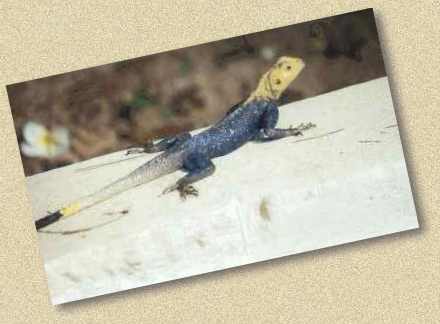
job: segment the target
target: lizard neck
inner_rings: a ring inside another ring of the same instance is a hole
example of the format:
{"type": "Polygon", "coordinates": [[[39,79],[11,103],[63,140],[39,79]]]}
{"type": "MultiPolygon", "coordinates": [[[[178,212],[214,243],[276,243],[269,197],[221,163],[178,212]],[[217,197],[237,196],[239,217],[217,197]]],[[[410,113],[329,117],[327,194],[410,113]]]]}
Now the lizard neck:
{"type": "Polygon", "coordinates": [[[280,97],[281,93],[281,92],[274,89],[270,80],[272,70],[269,70],[268,72],[264,74],[259,83],[258,86],[255,91],[251,93],[251,95],[245,100],[244,104],[246,104],[252,101],[272,101],[276,100],[280,97]]]}

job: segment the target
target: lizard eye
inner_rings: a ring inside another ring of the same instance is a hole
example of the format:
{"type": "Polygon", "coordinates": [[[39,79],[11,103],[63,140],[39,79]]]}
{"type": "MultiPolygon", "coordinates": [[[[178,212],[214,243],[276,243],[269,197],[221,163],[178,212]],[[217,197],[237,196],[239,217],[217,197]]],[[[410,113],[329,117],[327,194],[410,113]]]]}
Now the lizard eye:
{"type": "Polygon", "coordinates": [[[276,79],[275,82],[276,86],[277,85],[281,84],[281,80],[280,79],[276,79]]]}
{"type": "Polygon", "coordinates": [[[287,70],[291,70],[291,66],[290,65],[286,67],[287,70]]]}

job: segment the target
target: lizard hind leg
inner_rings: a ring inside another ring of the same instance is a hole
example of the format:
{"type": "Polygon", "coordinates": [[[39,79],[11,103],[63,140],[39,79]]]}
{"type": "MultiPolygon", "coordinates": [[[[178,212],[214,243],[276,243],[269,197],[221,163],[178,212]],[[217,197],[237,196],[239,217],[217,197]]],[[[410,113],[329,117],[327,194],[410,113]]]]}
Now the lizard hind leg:
{"type": "Polygon", "coordinates": [[[197,154],[193,154],[186,159],[183,164],[183,169],[188,172],[185,176],[180,179],[173,185],[167,188],[162,193],[165,194],[176,190],[179,191],[180,197],[184,200],[190,195],[194,196],[198,196],[198,190],[191,185],[196,182],[213,174],[215,170],[215,166],[209,158],[203,155],[197,154]]]}

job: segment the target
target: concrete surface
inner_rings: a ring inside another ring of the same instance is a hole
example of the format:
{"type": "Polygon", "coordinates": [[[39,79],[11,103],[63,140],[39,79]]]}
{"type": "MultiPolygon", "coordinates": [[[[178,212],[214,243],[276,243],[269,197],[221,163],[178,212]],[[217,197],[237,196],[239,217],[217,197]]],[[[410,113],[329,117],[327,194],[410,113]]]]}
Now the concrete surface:
{"type": "MultiPolygon", "coordinates": [[[[333,134],[309,140],[302,140],[292,137],[269,143],[260,144],[250,143],[234,153],[214,161],[217,167],[215,175],[195,185],[200,190],[200,197],[182,202],[176,193],[158,197],[163,189],[180,177],[183,173],[176,173],[131,190],[97,206],[47,228],[51,230],[74,230],[114,220],[113,222],[90,231],[67,235],[38,233],[52,301],[56,304],[208,272],[416,228],[418,224],[387,79],[382,78],[281,107],[279,127],[285,127],[309,121],[318,124],[316,128],[305,133],[304,139],[339,130],[333,134]],[[123,210],[129,210],[126,215],[113,214],[123,210]]],[[[27,178],[35,219],[85,194],[90,193],[135,168],[153,156],[149,155],[94,169],[83,170],[88,167],[125,158],[121,151],[27,178]]]]}

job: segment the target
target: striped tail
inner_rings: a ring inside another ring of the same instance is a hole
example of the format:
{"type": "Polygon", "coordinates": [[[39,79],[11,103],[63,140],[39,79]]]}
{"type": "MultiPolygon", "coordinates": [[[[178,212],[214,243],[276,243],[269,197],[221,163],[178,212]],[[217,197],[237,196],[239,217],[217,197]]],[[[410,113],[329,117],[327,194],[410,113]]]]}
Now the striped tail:
{"type": "Polygon", "coordinates": [[[81,211],[91,207],[112,197],[127,190],[149,182],[167,174],[169,174],[181,168],[181,159],[178,153],[171,154],[167,153],[163,153],[144,164],[126,176],[123,177],[104,187],[95,193],[84,197],[34,222],[37,230],[43,228],[60,220],[76,214],[81,211]]]}

